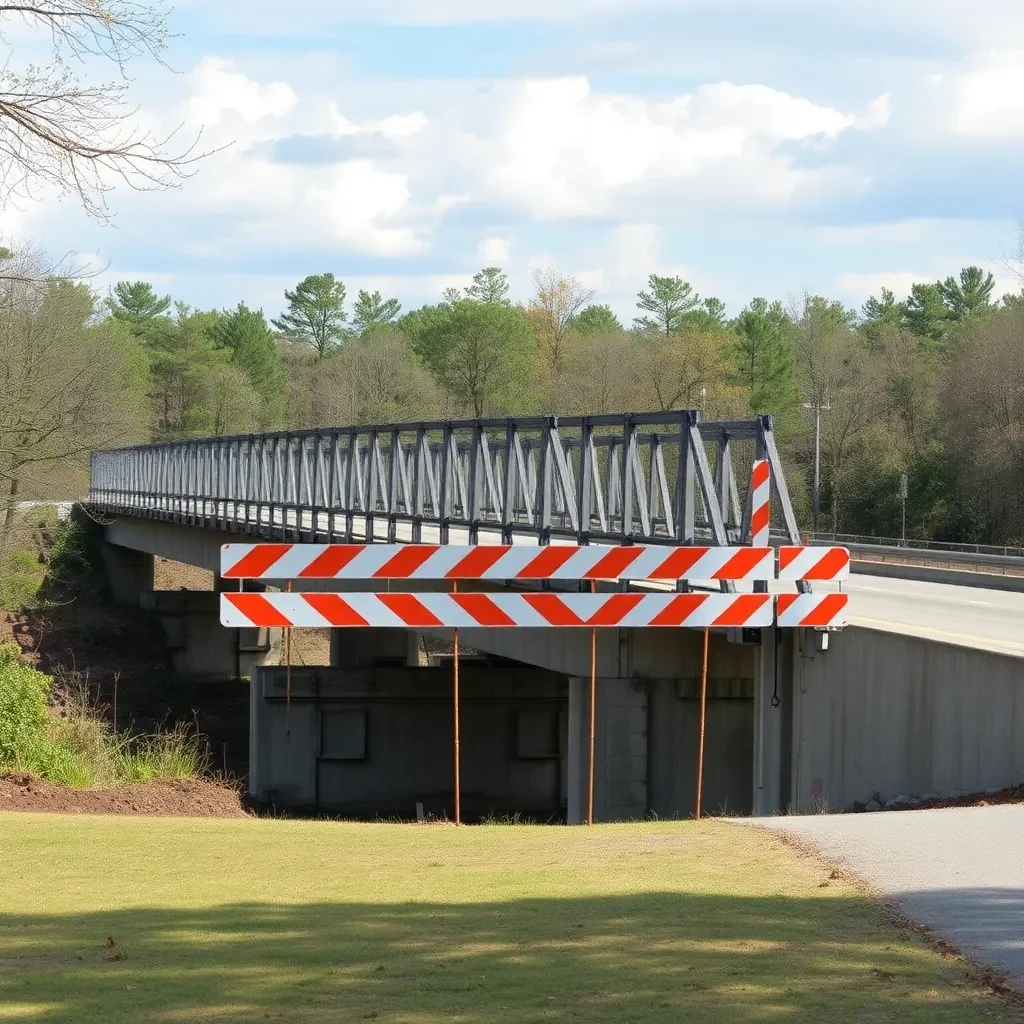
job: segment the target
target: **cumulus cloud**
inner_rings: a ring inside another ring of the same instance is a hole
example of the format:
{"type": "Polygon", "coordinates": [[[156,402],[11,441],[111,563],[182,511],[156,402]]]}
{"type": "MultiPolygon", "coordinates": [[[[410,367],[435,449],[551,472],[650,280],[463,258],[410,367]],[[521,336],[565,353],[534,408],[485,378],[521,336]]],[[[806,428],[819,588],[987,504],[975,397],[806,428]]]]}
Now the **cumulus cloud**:
{"type": "Polygon", "coordinates": [[[488,265],[504,264],[509,259],[510,242],[505,238],[493,236],[482,239],[476,249],[476,256],[479,261],[488,265]]]}
{"type": "Polygon", "coordinates": [[[260,83],[248,78],[233,62],[209,55],[201,60],[190,76],[190,94],[185,105],[187,121],[207,126],[216,124],[228,115],[235,115],[244,122],[251,124],[264,118],[282,118],[294,110],[299,100],[289,83],[278,81],[260,83]]]}
{"type": "Polygon", "coordinates": [[[262,242],[284,249],[332,245],[380,256],[407,256],[423,250],[422,223],[436,213],[415,208],[408,175],[396,164],[359,157],[308,165],[275,161],[266,145],[297,136],[341,138],[353,135],[378,134],[392,140],[408,139],[424,129],[428,120],[421,112],[397,113],[375,120],[350,119],[343,115],[337,102],[320,96],[299,97],[289,83],[282,81],[260,82],[248,76],[237,64],[217,57],[204,57],[189,77],[189,92],[183,103],[187,119],[213,128],[215,142],[228,141],[227,147],[207,159],[175,200],[176,208],[231,216],[234,225],[220,240],[221,255],[262,242]]]}
{"type": "MultiPolygon", "coordinates": [[[[687,192],[679,191],[679,199],[720,200],[751,205],[791,201],[798,194],[850,180],[839,167],[800,167],[788,145],[831,139],[858,125],[858,117],[763,85],[711,84],[670,100],[653,100],[643,96],[595,92],[584,76],[521,81],[490,96],[493,132],[480,146],[481,176],[492,195],[541,219],[595,216],[613,212],[617,197],[626,200],[643,192],[651,199],[687,182],[687,192]],[[690,192],[693,180],[703,179],[704,188],[690,192]]],[[[888,116],[886,102],[877,101],[867,111],[865,124],[875,127],[888,116]]]]}

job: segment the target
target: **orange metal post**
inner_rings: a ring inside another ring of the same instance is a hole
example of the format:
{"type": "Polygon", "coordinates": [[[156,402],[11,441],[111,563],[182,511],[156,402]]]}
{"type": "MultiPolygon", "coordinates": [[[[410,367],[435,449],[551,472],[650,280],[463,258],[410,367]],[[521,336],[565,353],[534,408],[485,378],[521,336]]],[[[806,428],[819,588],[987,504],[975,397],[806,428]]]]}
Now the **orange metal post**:
{"type": "MultiPolygon", "coordinates": [[[[596,682],[596,628],[591,629],[589,719],[588,793],[587,825],[593,825],[594,797],[595,755],[596,682]]],[[[591,592],[596,592],[596,581],[591,580],[591,592]]]]}
{"type": "Polygon", "coordinates": [[[706,700],[709,642],[709,629],[704,629],[702,673],[701,678],[700,722],[699,733],[699,746],[697,770],[696,805],[695,818],[700,820],[701,814],[705,732],[706,700]]]}
{"type": "MultiPolygon", "coordinates": [[[[460,756],[460,718],[459,695],[459,636],[458,627],[453,630],[453,680],[454,714],[454,802],[455,825],[461,825],[460,756]]],[[[453,581],[453,593],[457,592],[457,581],[453,581]]]]}

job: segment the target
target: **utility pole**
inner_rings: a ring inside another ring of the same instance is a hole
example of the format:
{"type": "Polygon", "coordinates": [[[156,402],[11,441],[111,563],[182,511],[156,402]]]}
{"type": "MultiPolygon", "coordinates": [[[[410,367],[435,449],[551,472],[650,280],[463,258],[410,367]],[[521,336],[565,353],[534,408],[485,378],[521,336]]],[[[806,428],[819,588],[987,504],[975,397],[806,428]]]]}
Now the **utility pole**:
{"type": "Polygon", "coordinates": [[[902,506],[901,546],[906,546],[906,504],[908,496],[908,477],[906,473],[900,474],[899,493],[899,497],[901,498],[902,506]]]}
{"type": "Polygon", "coordinates": [[[813,491],[813,532],[818,533],[820,512],[820,414],[822,410],[829,411],[831,407],[828,403],[822,404],[819,398],[812,403],[803,403],[803,408],[809,410],[813,408],[815,412],[815,449],[813,491]]]}

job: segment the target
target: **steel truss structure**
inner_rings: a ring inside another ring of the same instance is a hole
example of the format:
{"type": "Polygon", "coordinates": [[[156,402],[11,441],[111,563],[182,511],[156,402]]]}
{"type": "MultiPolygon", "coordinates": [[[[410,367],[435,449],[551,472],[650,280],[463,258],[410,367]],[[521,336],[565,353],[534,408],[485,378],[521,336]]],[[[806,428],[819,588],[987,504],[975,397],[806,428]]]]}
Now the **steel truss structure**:
{"type": "Polygon", "coordinates": [[[93,453],[89,503],[103,512],[143,516],[274,539],[309,542],[400,541],[448,543],[453,527],[472,545],[484,530],[505,544],[531,534],[543,545],[553,537],[572,538],[574,542],[737,545],[751,542],[750,472],[755,460],[767,460],[782,532],[792,545],[800,539],[769,415],[741,421],[702,421],[698,411],[559,418],[487,419],[308,430],[167,442],[93,453]]]}

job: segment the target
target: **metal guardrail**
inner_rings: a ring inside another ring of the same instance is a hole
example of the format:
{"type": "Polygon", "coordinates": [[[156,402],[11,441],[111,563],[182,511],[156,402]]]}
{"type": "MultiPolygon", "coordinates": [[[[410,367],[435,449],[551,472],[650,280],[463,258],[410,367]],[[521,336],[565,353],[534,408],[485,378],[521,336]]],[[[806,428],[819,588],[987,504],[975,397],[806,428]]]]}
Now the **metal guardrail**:
{"type": "Polygon", "coordinates": [[[968,551],[951,551],[876,544],[851,543],[847,541],[843,546],[848,548],[854,561],[867,561],[952,567],[964,565],[974,567],[989,573],[1000,573],[1010,575],[1024,575],[1024,557],[1010,555],[979,553],[968,551]]]}
{"type": "Polygon", "coordinates": [[[811,543],[841,545],[851,549],[855,547],[888,548],[917,553],[929,553],[969,554],[1002,557],[1024,558],[1024,547],[1013,545],[987,545],[914,539],[905,539],[823,532],[811,532],[803,534],[811,543]]]}

